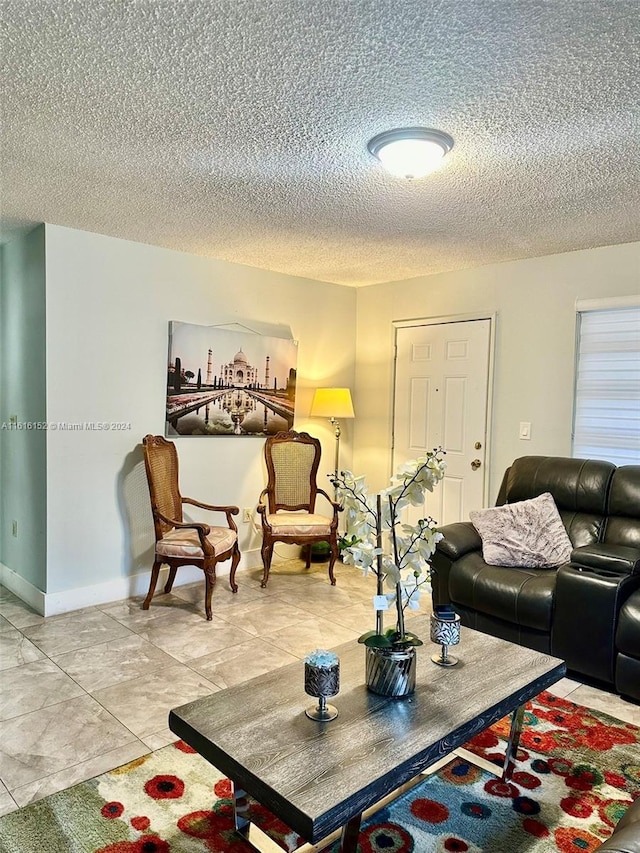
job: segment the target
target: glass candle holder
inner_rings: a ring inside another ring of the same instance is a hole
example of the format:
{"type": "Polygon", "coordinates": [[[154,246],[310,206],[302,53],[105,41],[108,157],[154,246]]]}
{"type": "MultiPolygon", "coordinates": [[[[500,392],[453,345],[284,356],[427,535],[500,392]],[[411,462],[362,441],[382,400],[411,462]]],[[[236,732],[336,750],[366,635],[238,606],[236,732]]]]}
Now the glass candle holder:
{"type": "Polygon", "coordinates": [[[339,656],[332,652],[318,649],[308,655],[304,660],[305,668],[304,689],[308,695],[318,698],[318,705],[306,709],[305,713],[309,718],[319,721],[329,721],[337,718],[338,712],[334,705],[327,704],[326,698],[338,695],[340,682],[339,656]]]}
{"type": "Polygon", "coordinates": [[[448,647],[460,643],[460,616],[454,613],[448,614],[444,618],[435,613],[431,614],[430,629],[430,638],[432,642],[437,643],[441,645],[441,650],[439,654],[432,655],[431,660],[438,665],[446,667],[454,666],[458,663],[458,659],[448,654],[448,647]]]}

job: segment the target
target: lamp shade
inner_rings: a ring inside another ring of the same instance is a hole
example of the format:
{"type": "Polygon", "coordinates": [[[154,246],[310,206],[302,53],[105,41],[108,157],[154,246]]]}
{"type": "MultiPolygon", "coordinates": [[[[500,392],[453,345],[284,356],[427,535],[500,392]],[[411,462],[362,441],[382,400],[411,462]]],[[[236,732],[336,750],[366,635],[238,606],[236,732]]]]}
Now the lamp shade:
{"type": "Polygon", "coordinates": [[[310,415],[316,417],[323,417],[341,419],[355,417],[350,390],[347,388],[320,388],[315,391],[311,406],[310,415]]]}

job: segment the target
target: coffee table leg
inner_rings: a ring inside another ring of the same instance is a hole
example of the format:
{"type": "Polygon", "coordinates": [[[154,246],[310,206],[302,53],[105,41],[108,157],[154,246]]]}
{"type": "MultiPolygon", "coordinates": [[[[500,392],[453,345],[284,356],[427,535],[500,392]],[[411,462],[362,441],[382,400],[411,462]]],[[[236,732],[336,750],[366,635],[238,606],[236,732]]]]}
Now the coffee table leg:
{"type": "Polygon", "coordinates": [[[248,814],[249,807],[246,792],[234,784],[233,787],[233,799],[234,823],[236,832],[248,838],[250,827],[250,822],[248,814]]]}
{"type": "Polygon", "coordinates": [[[512,718],[509,739],[506,750],[503,768],[502,779],[507,780],[511,777],[514,767],[514,763],[522,730],[523,719],[526,706],[522,705],[512,712],[512,718]]]}
{"type": "Polygon", "coordinates": [[[341,840],[340,853],[356,853],[360,829],[361,824],[362,814],[360,813],[351,818],[343,827],[341,835],[341,840]]]}
{"type": "Polygon", "coordinates": [[[234,784],[233,789],[233,802],[235,831],[258,853],[282,853],[282,848],[254,824],[250,821],[250,805],[246,792],[234,784]]]}

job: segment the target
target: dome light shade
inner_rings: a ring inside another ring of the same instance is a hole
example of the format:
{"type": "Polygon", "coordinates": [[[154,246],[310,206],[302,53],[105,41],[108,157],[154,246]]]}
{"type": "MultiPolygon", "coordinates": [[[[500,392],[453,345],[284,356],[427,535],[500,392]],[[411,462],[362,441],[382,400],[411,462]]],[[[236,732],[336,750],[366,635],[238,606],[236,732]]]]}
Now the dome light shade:
{"type": "Polygon", "coordinates": [[[392,175],[407,178],[421,178],[438,168],[441,164],[444,157],[453,147],[454,141],[449,135],[437,130],[417,127],[386,131],[376,136],[368,142],[368,151],[379,159],[383,167],[392,175]]]}

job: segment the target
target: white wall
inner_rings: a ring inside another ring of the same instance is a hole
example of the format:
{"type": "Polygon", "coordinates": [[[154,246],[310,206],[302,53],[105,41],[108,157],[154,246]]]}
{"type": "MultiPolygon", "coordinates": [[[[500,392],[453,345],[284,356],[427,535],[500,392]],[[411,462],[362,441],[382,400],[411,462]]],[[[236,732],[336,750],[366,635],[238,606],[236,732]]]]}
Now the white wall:
{"type": "MultiPolygon", "coordinates": [[[[640,291],[640,244],[629,244],[497,265],[354,290],[54,226],[46,226],[46,336],[47,418],[49,422],[130,422],[131,430],[47,432],[47,582],[30,575],[36,588],[41,585],[47,614],[144,591],[152,558],[153,533],[140,442],[145,433],[163,433],[168,320],[209,325],[253,321],[288,326],[299,341],[296,428],[309,430],[324,442],[322,478],[332,468],[334,441],[329,422],[307,418],[313,390],[319,386],[337,385],[355,388],[356,420],[344,422],[340,461],[368,475],[373,488],[385,486],[390,472],[393,320],[497,312],[496,356],[489,495],[494,498],[505,467],[519,454],[570,454],[576,299],[630,295],[640,291]],[[532,442],[518,441],[518,422],[532,422],[532,442]]],[[[183,493],[207,501],[253,506],[264,483],[261,439],[177,438],[183,493]]],[[[246,564],[259,565],[259,538],[240,522],[240,541],[246,564]]]]}
{"type": "Polygon", "coordinates": [[[390,475],[394,321],[476,313],[497,314],[489,494],[493,504],[505,469],[518,455],[571,455],[571,438],[575,345],[576,299],[622,296],[640,293],[640,242],[499,264],[363,288],[358,291],[357,313],[355,470],[368,474],[372,488],[384,488],[390,475]],[[519,440],[518,429],[520,421],[532,422],[531,441],[519,440]]]}
{"type": "Polygon", "coordinates": [[[46,432],[31,427],[46,420],[45,359],[45,230],[43,226],[0,247],[0,582],[9,578],[22,579],[38,589],[44,585],[46,570],[46,432]],[[16,428],[9,424],[11,415],[17,418],[16,428]],[[17,537],[13,533],[13,521],[17,523],[17,537]]]}
{"type": "MultiPolygon", "coordinates": [[[[333,435],[328,421],[307,418],[314,388],[327,385],[353,386],[355,355],[354,329],[356,292],[349,288],[278,274],[56,226],[47,226],[47,393],[49,422],[131,422],[130,431],[48,431],[48,561],[47,596],[55,609],[64,609],[74,595],[76,602],[115,598],[146,585],[152,560],[153,533],[140,442],[146,433],[163,434],[169,319],[207,325],[238,322],[251,327],[251,320],[289,326],[299,343],[295,426],[319,437],[323,443],[322,480],[333,464],[333,435]]],[[[177,437],[182,493],[208,502],[254,506],[265,482],[262,457],[264,441],[258,438],[211,437],[177,437]]],[[[260,565],[259,540],[239,518],[240,545],[250,566],[260,565]]],[[[341,452],[347,463],[351,457],[351,424],[345,424],[341,452]]]]}

